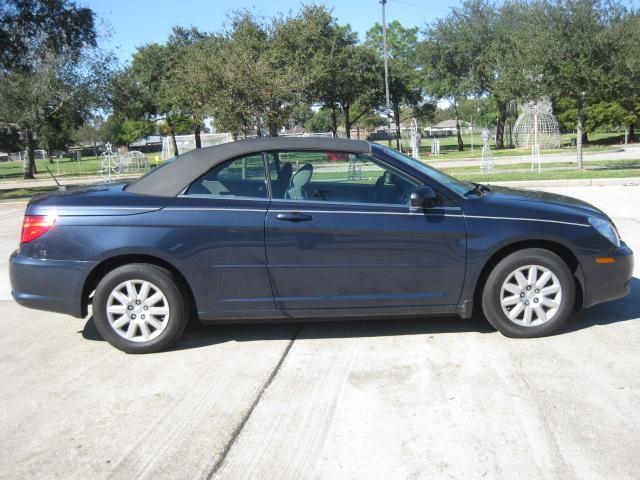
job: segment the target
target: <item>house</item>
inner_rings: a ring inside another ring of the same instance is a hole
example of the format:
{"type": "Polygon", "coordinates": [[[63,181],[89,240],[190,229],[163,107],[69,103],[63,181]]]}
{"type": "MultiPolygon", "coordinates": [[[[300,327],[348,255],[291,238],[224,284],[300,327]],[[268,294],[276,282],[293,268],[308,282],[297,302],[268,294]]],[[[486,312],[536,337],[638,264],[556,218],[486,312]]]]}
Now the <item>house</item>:
{"type": "MultiPolygon", "coordinates": [[[[441,136],[456,135],[456,119],[450,119],[439,122],[435,125],[430,126],[425,128],[424,131],[428,136],[441,136]]],[[[460,128],[461,130],[469,128],[469,124],[461,120],[460,123],[460,128]]]]}

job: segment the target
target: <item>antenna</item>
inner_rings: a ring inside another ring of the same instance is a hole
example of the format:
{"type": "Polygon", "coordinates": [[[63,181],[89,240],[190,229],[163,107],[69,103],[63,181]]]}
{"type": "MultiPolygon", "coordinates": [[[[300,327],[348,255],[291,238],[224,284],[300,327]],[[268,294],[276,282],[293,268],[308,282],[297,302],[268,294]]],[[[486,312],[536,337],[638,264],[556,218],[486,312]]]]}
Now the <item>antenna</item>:
{"type": "Polygon", "coordinates": [[[66,191],[66,186],[60,184],[59,182],[53,173],[46,164],[45,167],[46,169],[53,179],[58,187],[58,190],[61,192],[66,191]]]}

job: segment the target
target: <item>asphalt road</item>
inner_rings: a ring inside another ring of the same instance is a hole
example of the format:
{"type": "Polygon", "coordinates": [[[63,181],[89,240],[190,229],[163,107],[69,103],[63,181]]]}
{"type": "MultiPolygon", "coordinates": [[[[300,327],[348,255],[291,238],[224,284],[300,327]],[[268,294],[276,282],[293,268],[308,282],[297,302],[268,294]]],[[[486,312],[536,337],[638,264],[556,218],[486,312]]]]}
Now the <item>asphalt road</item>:
{"type": "MultiPolygon", "coordinates": [[[[629,297],[580,312],[556,336],[532,340],[510,340],[493,331],[480,319],[464,320],[448,318],[283,325],[190,327],[175,350],[155,355],[130,356],[115,350],[100,338],[91,321],[24,309],[10,300],[6,259],[17,242],[22,209],[4,205],[0,210],[0,478],[133,478],[308,479],[377,478],[638,479],[640,468],[640,267],[629,297]]],[[[640,186],[555,188],[552,190],[590,200],[613,216],[624,238],[637,253],[640,249],[640,186]]]]}

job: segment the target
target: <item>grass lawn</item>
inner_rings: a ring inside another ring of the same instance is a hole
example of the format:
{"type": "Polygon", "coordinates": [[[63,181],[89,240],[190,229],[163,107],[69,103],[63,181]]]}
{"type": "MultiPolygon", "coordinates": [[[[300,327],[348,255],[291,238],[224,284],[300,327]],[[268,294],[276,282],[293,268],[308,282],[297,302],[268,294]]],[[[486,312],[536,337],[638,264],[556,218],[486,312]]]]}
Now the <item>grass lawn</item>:
{"type": "MultiPolygon", "coordinates": [[[[440,160],[474,158],[481,158],[482,141],[480,134],[474,134],[473,139],[470,134],[463,134],[462,138],[465,150],[459,153],[456,136],[439,137],[441,154],[437,156],[430,156],[432,137],[422,137],[421,157],[426,160],[440,160]],[[471,151],[472,139],[473,141],[473,152],[471,151]]],[[[582,148],[584,152],[601,152],[614,151],[620,147],[624,137],[620,133],[591,133],[589,137],[589,145],[582,148]]],[[[493,157],[525,155],[530,154],[530,149],[523,149],[509,148],[501,150],[495,150],[495,141],[491,139],[490,144],[493,157]]],[[[540,154],[575,152],[576,147],[570,145],[571,139],[575,138],[575,134],[562,134],[561,139],[561,149],[543,150],[540,154]]],[[[408,139],[402,139],[402,146],[405,150],[410,148],[410,143],[408,139]]],[[[382,145],[388,146],[388,141],[376,141],[382,145]]],[[[395,149],[395,139],[391,144],[395,149]]]]}
{"type": "MultiPolygon", "coordinates": [[[[47,160],[36,160],[37,178],[50,178],[46,170],[47,165],[54,175],[62,177],[67,176],[75,176],[98,175],[103,158],[99,156],[97,160],[93,155],[89,157],[82,157],[82,161],[78,162],[69,158],[56,159],[51,163],[47,160]]],[[[0,180],[11,179],[21,179],[23,176],[23,163],[19,161],[11,162],[0,162],[0,180]]],[[[159,152],[146,154],[151,166],[156,166],[161,160],[161,156],[159,152]]]]}
{"type": "Polygon", "coordinates": [[[0,202],[4,202],[14,200],[25,200],[37,195],[51,191],[56,189],[58,187],[52,186],[35,186],[33,187],[25,188],[3,189],[0,190],[0,202]]]}

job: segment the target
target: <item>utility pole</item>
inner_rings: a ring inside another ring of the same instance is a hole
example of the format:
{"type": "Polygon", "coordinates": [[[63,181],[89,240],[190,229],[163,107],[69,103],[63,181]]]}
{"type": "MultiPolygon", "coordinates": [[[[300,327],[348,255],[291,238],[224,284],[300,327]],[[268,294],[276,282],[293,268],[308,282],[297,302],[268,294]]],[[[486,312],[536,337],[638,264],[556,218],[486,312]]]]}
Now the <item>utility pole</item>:
{"type": "Polygon", "coordinates": [[[385,83],[386,105],[387,118],[388,126],[389,146],[391,146],[391,113],[390,104],[389,81],[388,59],[387,42],[387,28],[386,23],[385,6],[388,0],[379,0],[382,7],[382,15],[383,37],[383,45],[384,65],[385,83]]]}

